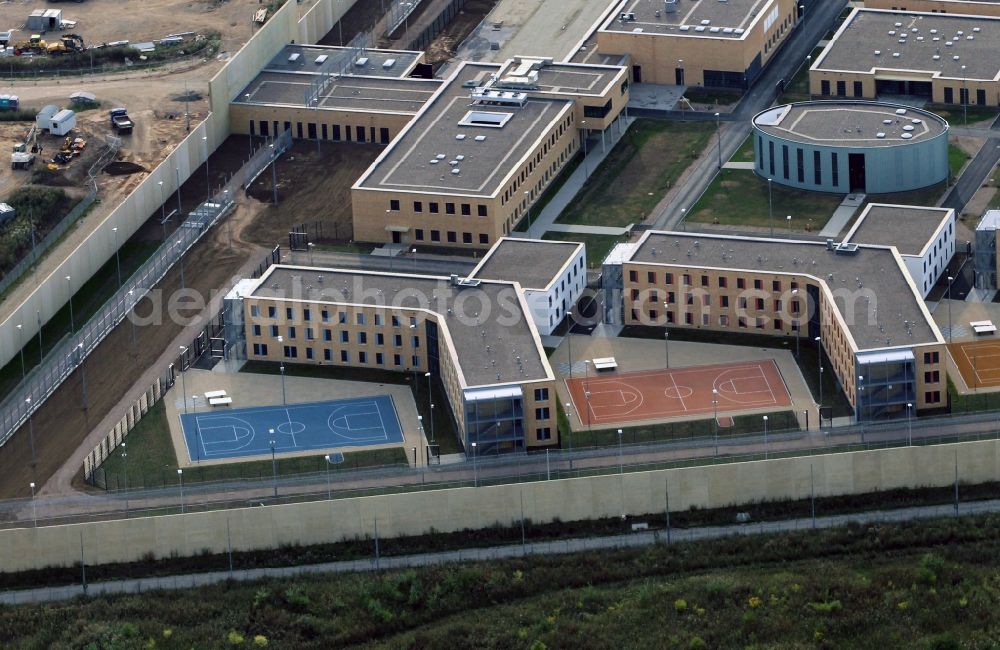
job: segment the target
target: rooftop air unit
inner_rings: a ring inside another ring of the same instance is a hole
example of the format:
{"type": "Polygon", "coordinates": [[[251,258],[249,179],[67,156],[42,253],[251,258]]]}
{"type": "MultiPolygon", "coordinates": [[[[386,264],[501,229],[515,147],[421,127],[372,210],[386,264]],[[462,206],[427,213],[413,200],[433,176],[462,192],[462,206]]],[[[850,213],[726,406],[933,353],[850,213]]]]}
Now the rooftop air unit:
{"type": "Polygon", "coordinates": [[[678,6],[678,0],[665,0],[664,7],[664,12],[668,14],[672,14],[677,12],[678,6]]]}

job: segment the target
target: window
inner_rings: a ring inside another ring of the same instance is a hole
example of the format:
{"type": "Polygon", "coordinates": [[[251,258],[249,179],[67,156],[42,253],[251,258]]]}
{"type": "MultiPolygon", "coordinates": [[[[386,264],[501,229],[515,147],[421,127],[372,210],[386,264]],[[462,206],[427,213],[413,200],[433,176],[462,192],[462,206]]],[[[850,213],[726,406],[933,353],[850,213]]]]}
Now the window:
{"type": "Polygon", "coordinates": [[[345,363],[349,363],[348,351],[346,350],[341,350],[340,357],[341,362],[345,363]]]}
{"type": "Polygon", "coordinates": [[[638,280],[638,272],[635,270],[630,270],[629,273],[629,281],[632,282],[637,282],[638,280]]]}
{"type": "Polygon", "coordinates": [[[743,278],[737,278],[737,289],[745,289],[745,279],[743,278]]]}
{"type": "Polygon", "coordinates": [[[800,312],[800,301],[797,299],[795,299],[790,301],[791,314],[798,315],[800,312]]]}
{"type": "Polygon", "coordinates": [[[366,364],[367,362],[367,352],[361,350],[358,354],[358,359],[360,364],[366,364]]]}
{"type": "Polygon", "coordinates": [[[535,419],[540,421],[549,419],[549,407],[540,407],[535,409],[535,419]]]}
{"type": "Polygon", "coordinates": [[[436,242],[440,242],[440,231],[438,230],[431,230],[431,241],[436,242]]]}
{"type": "Polygon", "coordinates": [[[447,234],[447,241],[450,243],[457,243],[457,233],[454,231],[448,231],[447,234]]]}
{"type": "Polygon", "coordinates": [[[534,397],[535,401],[546,401],[549,397],[548,388],[540,388],[534,390],[534,397]]]}
{"type": "Polygon", "coordinates": [[[701,278],[701,286],[704,287],[708,287],[709,285],[709,277],[706,275],[702,275],[701,278]]]}
{"type": "Polygon", "coordinates": [[[363,345],[367,344],[367,332],[357,332],[357,340],[358,344],[363,345]]]}
{"type": "Polygon", "coordinates": [[[783,323],[781,319],[775,319],[774,322],[774,329],[780,332],[783,328],[783,323]]]}
{"type": "Polygon", "coordinates": [[[392,316],[391,317],[391,323],[392,327],[396,328],[400,327],[400,320],[398,316],[394,315],[392,316]]]}
{"type": "Polygon", "coordinates": [[[332,341],[332,330],[326,329],[324,329],[324,336],[323,340],[328,342],[332,341]]]}
{"type": "Polygon", "coordinates": [[[719,325],[722,327],[728,327],[730,323],[729,316],[727,315],[720,315],[719,318],[719,325]]]}
{"type": "Polygon", "coordinates": [[[305,330],[305,336],[306,340],[314,340],[314,332],[313,328],[309,327],[308,326],[305,330]]]}
{"type": "Polygon", "coordinates": [[[376,345],[380,345],[378,346],[384,345],[384,335],[381,333],[377,333],[375,334],[376,338],[376,345]]]}
{"type": "Polygon", "coordinates": [[[383,353],[379,352],[377,352],[375,356],[376,356],[376,364],[379,365],[384,365],[384,357],[383,353]]]}
{"type": "Polygon", "coordinates": [[[765,304],[764,299],[760,298],[756,298],[755,301],[755,308],[758,310],[762,310],[765,308],[765,304]]]}
{"type": "Polygon", "coordinates": [[[940,402],[940,391],[926,391],[925,394],[925,402],[931,404],[940,402]]]}
{"type": "Polygon", "coordinates": [[[331,362],[332,360],[332,350],[328,349],[324,349],[324,361],[331,362]]]}
{"type": "Polygon", "coordinates": [[[360,312],[356,314],[356,321],[358,325],[365,325],[366,321],[364,313],[360,312]]]}
{"type": "Polygon", "coordinates": [[[276,318],[276,307],[274,306],[269,306],[268,309],[268,317],[271,318],[276,318]]]}
{"type": "Polygon", "coordinates": [[[783,174],[783,176],[786,180],[790,178],[789,149],[787,145],[782,145],[783,174]]]}
{"type": "Polygon", "coordinates": [[[414,349],[419,349],[420,347],[420,337],[418,336],[412,336],[411,339],[411,347],[414,349]]]}
{"type": "Polygon", "coordinates": [[[251,305],[250,310],[252,318],[253,317],[259,317],[260,315],[260,309],[258,305],[251,305]]]}
{"type": "Polygon", "coordinates": [[[746,309],[747,307],[748,302],[746,297],[742,296],[738,298],[738,308],[741,309],[746,309]]]}
{"type": "Polygon", "coordinates": [[[254,355],[261,356],[267,356],[268,352],[267,348],[267,344],[255,343],[253,346],[253,351],[254,355]]]}
{"type": "Polygon", "coordinates": [[[821,158],[821,153],[817,150],[813,151],[814,179],[814,184],[819,185],[822,183],[821,158]]]}
{"type": "Polygon", "coordinates": [[[468,232],[464,232],[462,236],[463,240],[463,244],[472,244],[473,242],[472,238],[472,234],[468,232]]]}
{"type": "Polygon", "coordinates": [[[418,241],[423,241],[424,239],[424,230],[421,228],[416,228],[414,231],[415,240],[418,241]]]}
{"type": "Polygon", "coordinates": [[[271,325],[269,329],[270,329],[270,335],[271,337],[275,337],[279,336],[279,327],[276,325],[271,325]]]}
{"type": "Polygon", "coordinates": [[[323,324],[324,323],[328,323],[330,319],[329,318],[329,311],[325,309],[324,308],[321,312],[321,316],[323,324]]]}
{"type": "Polygon", "coordinates": [[[253,326],[253,335],[258,337],[261,336],[261,326],[256,324],[254,325],[253,326]]]}
{"type": "Polygon", "coordinates": [[[415,355],[414,354],[411,358],[411,367],[414,369],[419,369],[421,365],[420,358],[419,356],[415,355]]]}
{"type": "Polygon", "coordinates": [[[423,210],[423,205],[421,201],[414,201],[413,204],[413,211],[416,213],[421,213],[423,210]]]}
{"type": "Polygon", "coordinates": [[[775,159],[774,142],[769,140],[768,145],[769,172],[771,176],[775,176],[775,159]]]}
{"type": "Polygon", "coordinates": [[[393,343],[395,347],[402,347],[402,335],[400,334],[395,334],[393,337],[393,343]]]}
{"type": "Polygon", "coordinates": [[[763,282],[759,279],[755,279],[753,282],[753,286],[755,290],[762,290],[763,286],[763,282]]]}
{"type": "Polygon", "coordinates": [[[547,440],[551,439],[551,427],[543,427],[536,430],[536,436],[537,440],[547,440]]]}
{"type": "Polygon", "coordinates": [[[456,211],[455,210],[455,203],[451,202],[447,202],[445,205],[445,213],[449,215],[454,215],[456,211]]]}
{"type": "Polygon", "coordinates": [[[346,312],[338,312],[338,323],[341,324],[347,324],[348,321],[346,312]]]}
{"type": "Polygon", "coordinates": [[[729,296],[724,295],[719,297],[720,307],[723,308],[728,308],[729,306],[729,296]]]}
{"type": "Polygon", "coordinates": [[[287,334],[289,339],[295,339],[296,337],[296,328],[293,326],[289,326],[287,329],[287,334]]]}
{"type": "Polygon", "coordinates": [[[340,332],[340,342],[343,343],[349,343],[349,333],[347,330],[343,330],[341,331],[340,332]]]}
{"type": "Polygon", "coordinates": [[[821,80],[821,95],[826,96],[830,96],[830,84],[829,80],[821,80]]]}
{"type": "Polygon", "coordinates": [[[690,286],[691,284],[691,275],[689,274],[683,274],[682,278],[682,282],[684,286],[690,286]]]}
{"type": "Polygon", "coordinates": [[[836,83],[836,92],[837,96],[842,96],[840,97],[846,96],[846,80],[838,80],[836,83]]]}
{"type": "Polygon", "coordinates": [[[944,103],[954,103],[953,89],[949,87],[945,87],[943,90],[943,95],[944,103]]]}
{"type": "Polygon", "coordinates": [[[727,278],[721,275],[718,279],[718,284],[719,288],[726,288],[727,286],[727,278]]]}
{"type": "Polygon", "coordinates": [[[839,187],[839,178],[838,155],[836,152],[831,152],[831,163],[832,183],[834,187],[839,187]]]}
{"type": "Polygon", "coordinates": [[[436,202],[429,202],[429,211],[431,214],[435,214],[439,213],[439,204],[436,202]]]}
{"type": "Polygon", "coordinates": [[[482,233],[479,236],[479,243],[484,245],[489,243],[489,239],[488,234],[482,233]]]}
{"type": "Polygon", "coordinates": [[[939,363],[939,352],[924,352],[924,364],[935,364],[939,363]]]}
{"type": "Polygon", "coordinates": [[[858,98],[863,97],[863,83],[860,81],[853,81],[853,91],[854,97],[858,98]]]}
{"type": "Polygon", "coordinates": [[[480,203],[477,207],[477,212],[479,217],[484,217],[488,216],[487,211],[487,206],[480,203]]]}
{"type": "Polygon", "coordinates": [[[393,365],[397,367],[401,366],[402,364],[402,358],[400,354],[394,354],[393,357],[393,365]]]}
{"type": "Polygon", "coordinates": [[[309,360],[313,360],[314,358],[314,352],[313,348],[309,347],[305,348],[306,354],[306,359],[309,360]]]}
{"type": "Polygon", "coordinates": [[[926,371],[924,374],[924,379],[925,383],[938,383],[940,380],[940,372],[935,370],[936,371],[926,371]]]}
{"type": "Polygon", "coordinates": [[[461,206],[461,216],[471,216],[471,205],[467,203],[463,203],[461,206]]]}
{"type": "Polygon", "coordinates": [[[797,181],[800,183],[805,183],[804,151],[800,148],[796,148],[797,168],[797,181]]]}
{"type": "Polygon", "coordinates": [[[665,284],[672,284],[674,283],[673,274],[668,272],[669,273],[665,273],[665,284]]]}
{"type": "Polygon", "coordinates": [[[293,308],[289,307],[286,307],[285,314],[286,312],[286,319],[290,320],[294,319],[294,313],[293,308]]]}
{"type": "Polygon", "coordinates": [[[284,346],[283,352],[285,358],[297,358],[297,346],[284,346]]]}
{"type": "Polygon", "coordinates": [[[395,211],[399,211],[400,209],[400,203],[398,199],[391,199],[390,202],[390,210],[395,211]]]}
{"type": "Polygon", "coordinates": [[[780,292],[781,290],[781,284],[780,280],[773,280],[772,283],[772,291],[776,292],[780,292]]]}

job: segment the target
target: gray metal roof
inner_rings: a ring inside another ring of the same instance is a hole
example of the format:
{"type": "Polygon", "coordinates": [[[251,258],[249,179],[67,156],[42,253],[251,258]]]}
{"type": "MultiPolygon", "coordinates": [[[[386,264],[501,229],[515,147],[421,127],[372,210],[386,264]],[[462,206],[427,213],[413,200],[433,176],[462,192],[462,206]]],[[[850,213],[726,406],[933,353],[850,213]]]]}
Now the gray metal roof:
{"type": "Polygon", "coordinates": [[[574,256],[582,245],[575,242],[549,241],[509,238],[502,238],[469,276],[477,278],[517,282],[525,289],[546,289],[564,267],[574,256]]]}
{"type": "Polygon", "coordinates": [[[677,12],[669,13],[665,11],[666,5],[663,1],[651,2],[647,0],[628,0],[620,11],[615,11],[602,28],[609,31],[634,32],[641,29],[643,33],[666,34],[720,38],[740,38],[757,16],[774,4],[776,0],[677,0],[677,12]],[[635,14],[635,20],[621,21],[620,16],[624,13],[635,14]],[[689,30],[680,30],[681,25],[688,26],[689,30]]]}
{"type": "Polygon", "coordinates": [[[813,66],[813,69],[870,72],[877,68],[883,76],[894,70],[938,73],[942,77],[993,80],[1000,70],[1000,18],[951,14],[885,11],[860,9],[852,13],[813,66]]]}
{"type": "Polygon", "coordinates": [[[794,142],[820,145],[862,147],[887,147],[934,138],[949,128],[947,122],[935,114],[908,106],[866,101],[816,101],[784,105],[770,108],[753,117],[754,126],[763,132],[794,142]]]}
{"type": "Polygon", "coordinates": [[[523,106],[495,105],[472,105],[470,84],[477,84],[501,69],[500,65],[463,63],[439,94],[425,106],[358,182],[355,187],[441,194],[490,197],[498,193],[508,177],[534,148],[538,140],[573,108],[571,99],[528,98],[523,106]],[[459,124],[472,110],[505,122],[499,127],[459,124]]]}
{"type": "MultiPolygon", "coordinates": [[[[345,109],[401,112],[415,114],[440,86],[440,80],[384,78],[364,76],[331,77],[329,86],[323,90],[319,104],[319,109],[345,109]]],[[[243,90],[233,103],[267,104],[278,104],[305,107],[306,96],[311,88],[308,75],[276,72],[262,72],[243,90]],[[245,96],[250,93],[249,102],[245,96]]]]}
{"type": "Polygon", "coordinates": [[[869,205],[845,240],[860,244],[887,246],[895,246],[901,254],[918,256],[933,238],[940,227],[953,211],[945,208],[929,208],[899,205],[869,204],[869,205]]]}
{"type": "Polygon", "coordinates": [[[548,379],[553,378],[530,317],[519,309],[512,315],[511,310],[520,307],[515,286],[508,282],[478,281],[476,286],[452,286],[448,277],[298,267],[278,265],[268,272],[252,295],[258,297],[323,302],[331,304],[355,304],[407,308],[424,308],[439,314],[439,321],[448,331],[467,386],[480,386],[548,379]]]}
{"type": "Polygon", "coordinates": [[[812,276],[824,282],[835,295],[835,302],[860,350],[941,342],[920,298],[890,248],[859,246],[855,254],[841,254],[828,250],[824,242],[748,238],[672,231],[649,233],[631,258],[632,262],[668,264],[689,268],[708,268],[772,273],[788,276],[812,276]]]}

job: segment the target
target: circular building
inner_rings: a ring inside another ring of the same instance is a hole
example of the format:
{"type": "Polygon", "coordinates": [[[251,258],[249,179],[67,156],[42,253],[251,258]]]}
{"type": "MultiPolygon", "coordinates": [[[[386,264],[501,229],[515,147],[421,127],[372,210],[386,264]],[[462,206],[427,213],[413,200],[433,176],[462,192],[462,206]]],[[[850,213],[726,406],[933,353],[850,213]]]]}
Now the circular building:
{"type": "Polygon", "coordinates": [[[806,190],[843,193],[857,192],[878,194],[909,191],[946,181],[949,173],[948,150],[948,123],[935,114],[908,106],[866,101],[813,101],[773,107],[756,115],[752,120],[756,175],[779,184],[806,190]]]}

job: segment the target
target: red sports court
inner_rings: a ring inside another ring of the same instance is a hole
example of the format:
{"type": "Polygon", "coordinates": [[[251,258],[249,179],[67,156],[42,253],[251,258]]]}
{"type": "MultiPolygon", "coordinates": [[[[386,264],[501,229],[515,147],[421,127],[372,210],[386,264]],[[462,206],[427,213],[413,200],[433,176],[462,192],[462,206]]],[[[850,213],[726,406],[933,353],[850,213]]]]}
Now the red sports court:
{"type": "Polygon", "coordinates": [[[718,392],[718,413],[790,406],[792,400],[774,360],[760,361],[700,366],[656,371],[649,371],[570,379],[567,383],[577,413],[584,414],[581,420],[594,424],[605,424],[653,420],[681,416],[714,413],[713,388],[718,392]]]}

